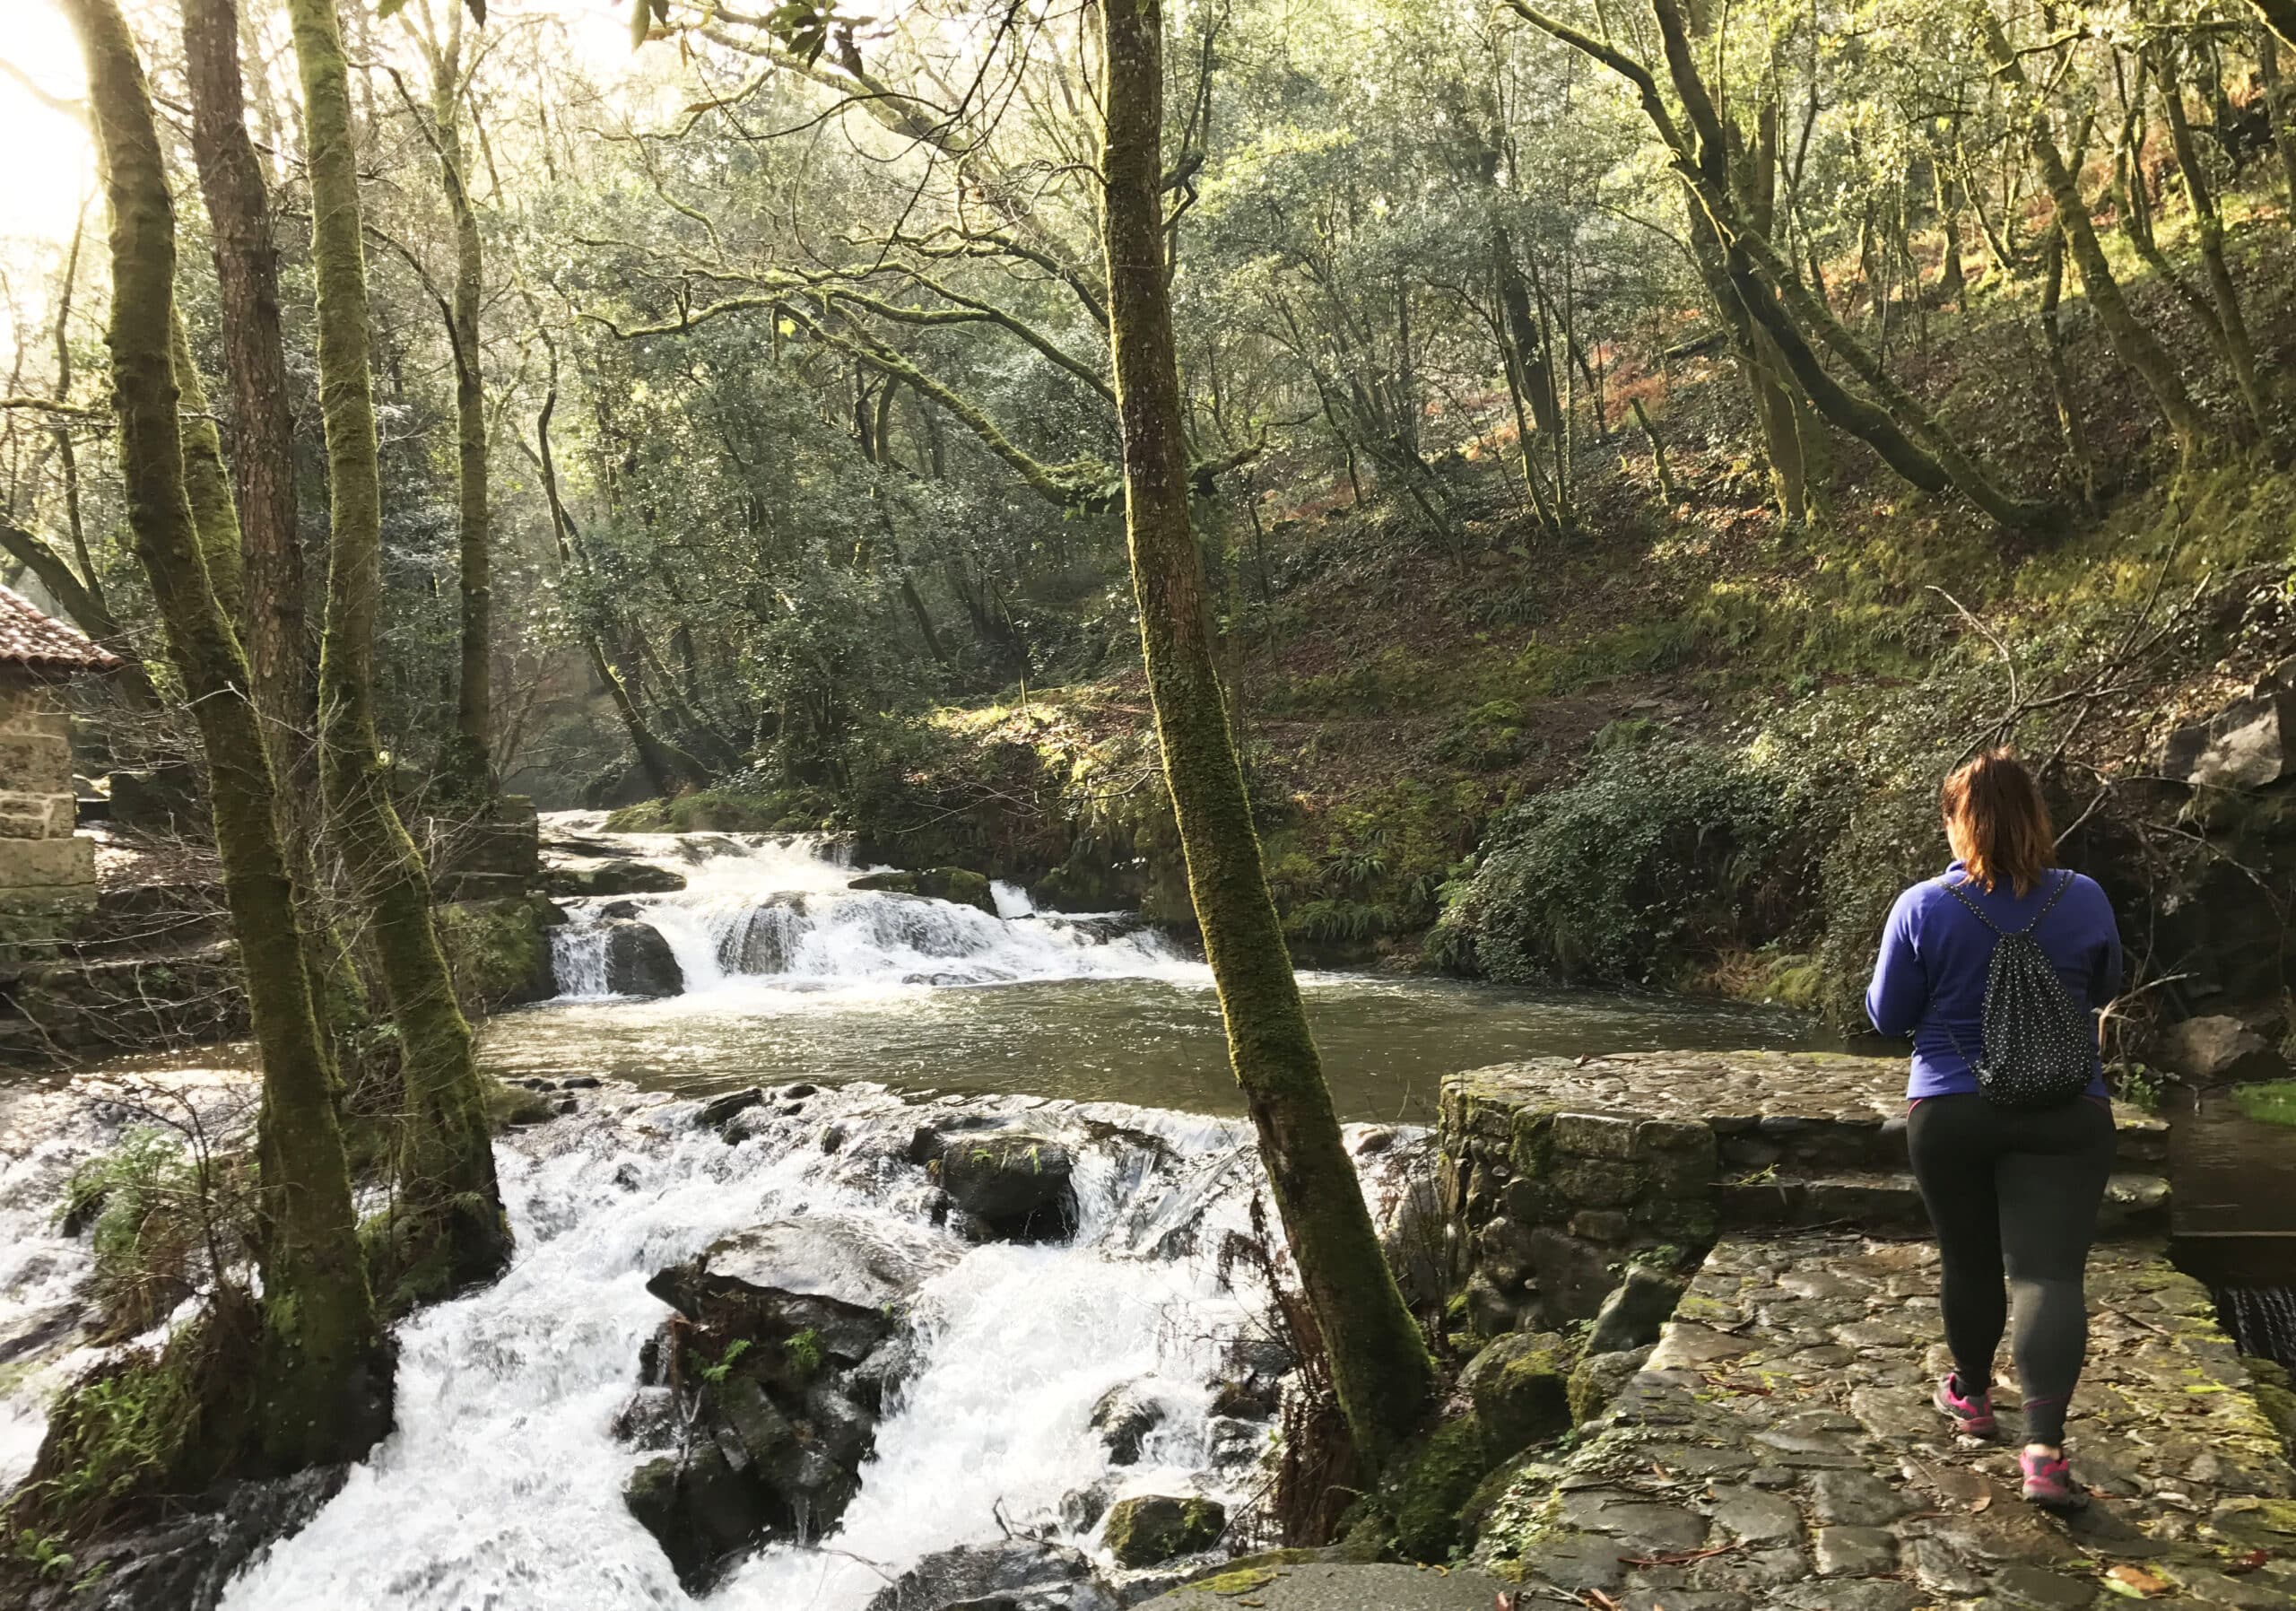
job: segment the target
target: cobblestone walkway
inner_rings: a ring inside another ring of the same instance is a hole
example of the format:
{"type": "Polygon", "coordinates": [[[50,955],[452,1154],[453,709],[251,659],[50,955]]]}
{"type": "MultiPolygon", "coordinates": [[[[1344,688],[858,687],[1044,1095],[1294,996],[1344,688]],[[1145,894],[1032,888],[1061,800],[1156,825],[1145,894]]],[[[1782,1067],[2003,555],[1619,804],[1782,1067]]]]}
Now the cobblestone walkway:
{"type": "MultiPolygon", "coordinates": [[[[1522,1580],[1521,1606],[1571,1605],[1635,1611],[1880,1611],[2118,1607],[2135,1598],[2183,1611],[2296,1607],[2296,1481],[2199,1284],[2172,1268],[2156,1244],[2100,1248],[2092,1266],[2092,1353],[2067,1428],[2076,1473],[2097,1491],[2089,1511],[2058,1522],[2016,1498],[2016,1418],[2005,1415],[2002,1446],[1960,1442],[1927,1403],[1946,1359],[1939,1338],[1934,1247],[1809,1232],[1766,1239],[1728,1238],[1716,1246],[1642,1371],[1560,1464],[1525,1466],[1483,1531],[1477,1563],[1522,1580]]],[[[1998,1402],[2016,1399],[2005,1357],[1998,1402]]]]}

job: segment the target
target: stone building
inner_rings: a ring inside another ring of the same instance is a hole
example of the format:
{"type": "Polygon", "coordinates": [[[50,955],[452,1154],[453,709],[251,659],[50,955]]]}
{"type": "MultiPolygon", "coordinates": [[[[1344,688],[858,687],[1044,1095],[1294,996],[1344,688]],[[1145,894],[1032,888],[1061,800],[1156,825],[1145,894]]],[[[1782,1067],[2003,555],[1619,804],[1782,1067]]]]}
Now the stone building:
{"type": "Polygon", "coordinates": [[[52,940],[96,901],[97,885],[92,844],[77,834],[69,723],[56,697],[58,684],[75,675],[115,669],[121,661],[74,629],[46,615],[20,595],[0,586],[0,961],[52,940]]]}

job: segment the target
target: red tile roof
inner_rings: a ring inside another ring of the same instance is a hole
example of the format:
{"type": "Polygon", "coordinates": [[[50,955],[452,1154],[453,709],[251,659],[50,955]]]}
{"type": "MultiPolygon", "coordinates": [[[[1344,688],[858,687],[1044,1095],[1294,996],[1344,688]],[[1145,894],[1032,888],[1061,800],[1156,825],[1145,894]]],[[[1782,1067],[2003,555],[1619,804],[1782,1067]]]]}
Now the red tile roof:
{"type": "Polygon", "coordinates": [[[45,675],[67,675],[74,672],[111,670],[122,665],[120,658],[100,647],[79,631],[47,615],[17,593],[0,585],[0,667],[23,669],[45,675]]]}

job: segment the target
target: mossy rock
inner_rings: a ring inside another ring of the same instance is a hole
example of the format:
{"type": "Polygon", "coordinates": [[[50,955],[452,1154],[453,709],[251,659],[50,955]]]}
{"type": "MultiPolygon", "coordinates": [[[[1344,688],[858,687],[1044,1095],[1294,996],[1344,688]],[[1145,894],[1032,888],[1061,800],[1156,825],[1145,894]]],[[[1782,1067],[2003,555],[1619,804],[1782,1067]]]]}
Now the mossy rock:
{"type": "Polygon", "coordinates": [[[869,874],[853,880],[848,887],[856,891],[916,895],[970,906],[994,916],[997,913],[988,878],[981,875],[954,866],[937,866],[917,871],[895,870],[869,874]]]}
{"type": "Polygon", "coordinates": [[[1574,1424],[1584,1424],[1601,1416],[1637,1372],[1651,1350],[1647,1347],[1586,1355],[1574,1368],[1567,1383],[1570,1411],[1574,1424]]]}
{"type": "Polygon", "coordinates": [[[1431,1434],[1391,1490],[1389,1506],[1394,1522],[1392,1549],[1404,1559],[1429,1563],[1448,1562],[1461,1540],[1461,1516],[1493,1465],[1487,1452],[1488,1440],[1477,1416],[1471,1413],[1443,1423],[1431,1434]]]}
{"type": "Polygon", "coordinates": [[[1483,1436],[1486,1462],[1494,1465],[1514,1456],[1530,1445],[1567,1432],[1573,1424],[1568,1384],[1577,1358],[1574,1343],[1559,1334],[1514,1332],[1499,1338],[1477,1354],[1462,1373],[1459,1385],[1472,1401],[1483,1436]]]}
{"type": "Polygon", "coordinates": [[[465,1013],[475,1014],[550,997],[557,992],[547,930],[558,922],[558,914],[546,900],[522,899],[450,903],[435,908],[435,919],[458,1000],[465,1013]]]}
{"type": "Polygon", "coordinates": [[[2242,1362],[2252,1377],[2254,1396],[2258,1406],[2292,1454],[2296,1454],[2296,1383],[2292,1383],[2291,1372],[2272,1359],[2244,1356],[2242,1362]]]}
{"type": "Polygon", "coordinates": [[[1108,1513],[1103,1539],[1118,1564],[1132,1569],[1147,1567],[1213,1547],[1226,1529],[1227,1519],[1223,1505],[1209,1499],[1142,1495],[1118,1501],[1108,1513]]]}
{"type": "Polygon", "coordinates": [[[615,832],[760,832],[817,830],[822,824],[817,802],[787,790],[759,794],[715,788],[670,798],[657,798],[613,811],[605,820],[605,830],[615,832]]]}

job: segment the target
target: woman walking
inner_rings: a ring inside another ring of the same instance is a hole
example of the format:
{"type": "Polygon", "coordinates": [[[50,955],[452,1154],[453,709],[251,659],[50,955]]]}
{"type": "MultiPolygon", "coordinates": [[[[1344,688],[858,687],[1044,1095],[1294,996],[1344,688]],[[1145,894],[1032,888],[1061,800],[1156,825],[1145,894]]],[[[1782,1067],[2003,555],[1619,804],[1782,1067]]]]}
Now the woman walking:
{"type": "Polygon", "coordinates": [[[2015,1300],[2012,1350],[2023,1401],[2022,1497],[2048,1508],[2076,1508],[2086,1501],[2069,1473],[2063,1427],[2088,1341],[2083,1271],[2117,1145],[2093,1019],[2120,986],[2123,950],[2107,896],[2091,878],[2057,868],[2047,806],[2031,772],[2007,751],[1992,751],[1953,771],[1940,790],[1944,832],[1954,859],[1944,875],[1907,889],[1891,911],[1866,1006],[1882,1034],[1913,1036],[1909,1123],[1909,1156],[1940,1245],[1942,1319],[1955,1369],[1938,1385],[1934,1402],[1964,1436],[1996,1437],[1991,1368],[2009,1316],[2003,1279],[2015,1300]],[[2051,999],[2047,977],[2052,971],[2064,997],[2051,999]]]}

